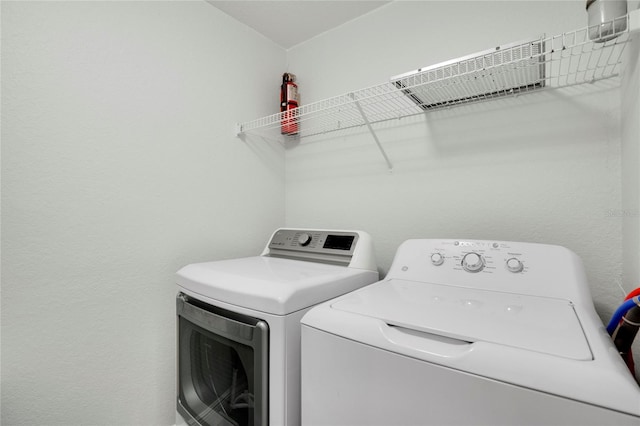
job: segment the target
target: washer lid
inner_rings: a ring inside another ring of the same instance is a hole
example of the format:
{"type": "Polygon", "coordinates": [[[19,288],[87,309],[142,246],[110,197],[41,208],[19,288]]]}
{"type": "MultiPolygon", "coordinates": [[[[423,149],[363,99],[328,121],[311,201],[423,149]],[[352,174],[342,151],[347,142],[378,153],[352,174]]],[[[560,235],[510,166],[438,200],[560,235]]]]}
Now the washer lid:
{"type": "Polygon", "coordinates": [[[279,315],[285,315],[314,305],[346,293],[378,280],[377,272],[356,269],[340,266],[305,261],[259,256],[187,265],[177,272],[177,284],[188,290],[219,301],[262,312],[279,315]]]}
{"type": "Polygon", "coordinates": [[[388,324],[472,342],[484,341],[577,360],[592,360],[593,356],[576,313],[571,302],[566,300],[474,289],[427,283],[398,280],[383,281],[341,298],[333,304],[331,308],[384,320],[388,324]]]}

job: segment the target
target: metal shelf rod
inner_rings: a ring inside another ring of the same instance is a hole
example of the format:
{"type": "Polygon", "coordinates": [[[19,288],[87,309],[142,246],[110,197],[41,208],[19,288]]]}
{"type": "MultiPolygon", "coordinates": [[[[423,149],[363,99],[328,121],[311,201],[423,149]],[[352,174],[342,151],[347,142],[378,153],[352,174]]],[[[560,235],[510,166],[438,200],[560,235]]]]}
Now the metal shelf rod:
{"type": "Polygon", "coordinates": [[[390,171],[394,168],[382,146],[363,109],[359,101],[352,92],[348,95],[353,99],[355,104],[359,111],[364,121],[364,122],[371,134],[381,153],[385,160],[390,171]]]}

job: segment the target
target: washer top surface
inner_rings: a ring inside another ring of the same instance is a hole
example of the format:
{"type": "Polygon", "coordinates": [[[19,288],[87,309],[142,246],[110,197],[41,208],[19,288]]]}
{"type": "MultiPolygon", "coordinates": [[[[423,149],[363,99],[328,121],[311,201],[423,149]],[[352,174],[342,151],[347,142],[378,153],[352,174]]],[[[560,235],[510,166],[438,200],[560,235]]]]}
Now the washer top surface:
{"type": "Polygon", "coordinates": [[[586,300],[587,281],[579,271],[583,268],[575,255],[564,247],[517,242],[468,240],[408,240],[399,247],[390,271],[385,281],[341,300],[331,307],[383,320],[388,324],[447,337],[467,342],[487,342],[577,360],[591,360],[593,356],[574,305],[586,300]]]}
{"type": "Polygon", "coordinates": [[[397,280],[380,282],[343,297],[330,306],[335,309],[379,319],[392,326],[439,335],[467,342],[487,342],[579,360],[592,360],[592,354],[573,306],[569,301],[565,300],[435,284],[397,280]]]}
{"type": "Polygon", "coordinates": [[[180,287],[212,299],[254,310],[279,315],[285,315],[317,304],[377,280],[378,276],[376,272],[314,262],[261,256],[192,264],[184,267],[177,272],[177,282],[180,287]]]}

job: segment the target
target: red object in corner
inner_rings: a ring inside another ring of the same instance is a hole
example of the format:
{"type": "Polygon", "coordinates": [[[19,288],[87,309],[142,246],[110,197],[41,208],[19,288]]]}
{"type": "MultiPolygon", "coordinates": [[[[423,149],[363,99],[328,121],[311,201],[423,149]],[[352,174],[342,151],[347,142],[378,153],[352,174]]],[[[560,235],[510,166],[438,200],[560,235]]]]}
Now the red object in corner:
{"type": "Polygon", "coordinates": [[[298,119],[296,110],[298,107],[298,87],[295,82],[296,76],[290,73],[284,73],[281,87],[280,102],[280,110],[282,114],[281,121],[281,133],[285,135],[294,135],[298,134],[298,119]]]}

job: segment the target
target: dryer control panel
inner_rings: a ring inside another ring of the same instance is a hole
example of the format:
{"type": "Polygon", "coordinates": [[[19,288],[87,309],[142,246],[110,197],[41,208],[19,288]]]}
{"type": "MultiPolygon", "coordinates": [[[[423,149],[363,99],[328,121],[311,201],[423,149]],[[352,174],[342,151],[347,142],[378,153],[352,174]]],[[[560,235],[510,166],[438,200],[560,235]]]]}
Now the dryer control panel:
{"type": "Polygon", "coordinates": [[[283,229],[275,232],[269,244],[269,249],[280,249],[307,252],[325,252],[343,255],[352,253],[357,242],[358,236],[357,232],[339,232],[305,230],[283,229]]]}
{"type": "Polygon", "coordinates": [[[405,241],[399,248],[387,277],[481,289],[512,292],[523,294],[571,299],[581,294],[590,298],[582,264],[577,255],[561,246],[530,243],[480,240],[445,240],[425,239],[405,241]]]}
{"type": "Polygon", "coordinates": [[[295,229],[283,228],[275,231],[271,238],[263,255],[277,257],[352,266],[364,269],[376,269],[370,237],[367,233],[361,231],[333,230],[295,229]]]}

